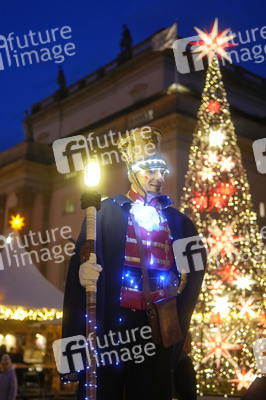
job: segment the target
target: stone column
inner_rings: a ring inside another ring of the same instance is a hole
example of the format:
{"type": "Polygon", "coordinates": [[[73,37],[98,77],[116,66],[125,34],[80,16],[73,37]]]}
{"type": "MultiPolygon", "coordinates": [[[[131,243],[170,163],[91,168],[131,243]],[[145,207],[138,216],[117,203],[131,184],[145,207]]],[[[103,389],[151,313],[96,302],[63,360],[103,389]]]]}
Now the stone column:
{"type": "Polygon", "coordinates": [[[3,234],[4,230],[5,230],[4,223],[6,207],[6,202],[7,196],[4,192],[4,194],[0,194],[0,234],[3,234]]]}
{"type": "MultiPolygon", "coordinates": [[[[42,199],[43,215],[42,219],[41,230],[42,235],[44,238],[45,231],[49,229],[49,220],[50,212],[51,196],[52,194],[51,190],[47,189],[48,190],[43,190],[41,193],[42,199]]],[[[46,262],[40,262],[40,270],[42,274],[46,277],[47,276],[46,267],[46,262]]]]}
{"type": "Polygon", "coordinates": [[[37,192],[37,189],[31,186],[22,186],[16,189],[17,205],[17,212],[25,218],[25,226],[22,228],[21,233],[27,233],[31,228],[32,213],[34,202],[35,196],[37,192]]]}

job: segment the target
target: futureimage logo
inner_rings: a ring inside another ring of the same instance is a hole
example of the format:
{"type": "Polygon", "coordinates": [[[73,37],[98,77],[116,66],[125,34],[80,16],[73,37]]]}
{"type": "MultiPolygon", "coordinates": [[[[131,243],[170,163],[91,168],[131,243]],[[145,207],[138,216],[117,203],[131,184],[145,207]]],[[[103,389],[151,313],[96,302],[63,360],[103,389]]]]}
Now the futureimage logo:
{"type": "Polygon", "coordinates": [[[4,70],[5,68],[14,66],[17,67],[22,67],[36,63],[51,61],[57,63],[61,63],[65,60],[65,56],[71,56],[75,55],[75,44],[71,42],[60,44],[54,44],[62,40],[66,41],[72,38],[72,31],[70,26],[64,26],[60,28],[47,29],[43,32],[34,32],[31,30],[26,34],[20,35],[22,36],[15,35],[15,32],[11,32],[6,36],[0,34],[0,70],[4,70]]]}
{"type": "Polygon", "coordinates": [[[204,270],[204,265],[203,261],[206,253],[206,249],[203,243],[201,238],[198,236],[194,236],[190,237],[176,240],[173,243],[173,250],[176,262],[177,269],[181,273],[188,273],[192,271],[200,271],[204,270]]]}
{"type": "MultiPolygon", "coordinates": [[[[255,62],[256,64],[264,62],[266,58],[266,43],[263,45],[258,43],[261,39],[266,40],[266,26],[260,27],[262,28],[257,27],[250,29],[248,29],[243,32],[240,31],[236,32],[229,31],[228,35],[234,34],[237,36],[228,43],[235,47],[225,50],[230,59],[230,63],[241,63],[249,61],[255,62]]],[[[202,58],[197,60],[199,53],[192,53],[192,51],[196,50],[199,42],[202,40],[198,35],[196,36],[179,39],[174,42],[173,47],[174,55],[178,72],[182,74],[190,73],[191,68],[196,71],[203,70],[204,66],[202,58]]],[[[222,57],[222,64],[225,65],[225,61],[222,57]]]]}
{"type": "Polygon", "coordinates": [[[253,142],[253,146],[252,144],[257,170],[258,168],[258,172],[262,174],[266,174],[266,138],[262,138],[264,139],[259,139],[253,142]]]}
{"type": "Polygon", "coordinates": [[[266,338],[259,338],[261,339],[257,339],[253,344],[253,348],[256,364],[258,371],[263,374],[266,374],[266,338]]]}
{"type": "Polygon", "coordinates": [[[137,364],[141,363],[145,360],[145,356],[154,356],[156,347],[151,341],[151,330],[150,326],[143,326],[140,328],[137,327],[129,330],[114,332],[111,330],[106,334],[101,337],[95,335],[95,333],[90,333],[87,339],[83,336],[79,335],[54,341],[52,346],[58,372],[62,374],[66,374],[80,371],[91,365],[91,359],[94,358],[98,367],[115,364],[116,365],[122,362],[132,361],[137,364]],[[92,346],[94,341],[96,342],[97,350],[92,346]],[[123,347],[126,343],[130,347],[123,347]],[[137,344],[140,339],[141,343],[137,344]],[[105,352],[101,350],[106,349],[105,352]]]}
{"type": "Polygon", "coordinates": [[[192,51],[196,49],[198,45],[192,45],[192,43],[197,43],[201,40],[199,35],[191,37],[180,39],[175,41],[173,45],[174,56],[178,72],[182,74],[190,73],[190,67],[189,60],[190,58],[196,72],[205,68],[204,67],[202,59],[197,60],[198,55],[197,53],[193,54],[192,51]]]}
{"type": "Polygon", "coordinates": [[[85,365],[86,361],[90,366],[90,358],[87,343],[85,337],[81,335],[77,335],[70,338],[56,340],[53,344],[53,348],[57,369],[61,374],[66,374],[72,371],[79,371],[85,369],[85,365]]]}
{"type": "Polygon", "coordinates": [[[16,267],[26,266],[26,264],[30,264],[50,261],[54,261],[56,263],[61,263],[65,260],[65,256],[70,257],[74,254],[75,245],[71,242],[62,243],[63,240],[71,240],[71,228],[68,226],[64,226],[60,228],[52,228],[50,231],[46,230],[45,233],[28,231],[30,232],[21,238],[18,236],[13,236],[13,232],[7,237],[0,235],[0,252],[1,249],[5,250],[5,263],[2,254],[0,253],[0,271],[6,267],[10,267],[13,263],[16,267]],[[48,247],[41,247],[46,243],[48,247]],[[59,245],[58,242],[62,242],[59,245]]]}
{"type": "MultiPolygon", "coordinates": [[[[53,141],[53,150],[57,169],[59,173],[64,174],[76,171],[84,170],[84,169],[90,158],[96,159],[102,166],[112,164],[113,160],[118,164],[120,160],[124,161],[122,156],[118,150],[114,149],[110,151],[101,151],[110,147],[117,147],[119,141],[121,137],[121,132],[114,132],[109,129],[109,133],[101,136],[95,136],[94,132],[90,132],[85,136],[79,135],[67,138],[60,139],[53,141]]],[[[149,157],[153,156],[155,153],[155,145],[152,143],[145,143],[144,153],[149,157]]],[[[144,139],[149,139],[151,136],[151,129],[148,125],[141,128],[141,134],[144,139]]],[[[142,154],[142,149],[140,145],[135,145],[134,149],[135,155],[142,154]]]]}

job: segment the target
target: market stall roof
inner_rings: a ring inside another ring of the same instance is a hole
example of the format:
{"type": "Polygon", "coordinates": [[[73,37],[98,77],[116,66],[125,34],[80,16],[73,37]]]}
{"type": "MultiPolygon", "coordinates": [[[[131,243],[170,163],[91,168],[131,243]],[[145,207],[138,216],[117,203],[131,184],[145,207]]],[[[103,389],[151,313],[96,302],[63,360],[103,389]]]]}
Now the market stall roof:
{"type": "MultiPolygon", "coordinates": [[[[63,302],[63,293],[54,286],[41,274],[28,255],[23,257],[24,263],[20,262],[22,253],[25,254],[26,250],[18,247],[16,243],[12,243],[12,250],[10,245],[6,245],[0,254],[0,308],[7,307],[21,307],[28,310],[45,309],[49,310],[50,309],[62,310],[63,302]]],[[[58,269],[59,264],[55,264],[58,269]]]]}

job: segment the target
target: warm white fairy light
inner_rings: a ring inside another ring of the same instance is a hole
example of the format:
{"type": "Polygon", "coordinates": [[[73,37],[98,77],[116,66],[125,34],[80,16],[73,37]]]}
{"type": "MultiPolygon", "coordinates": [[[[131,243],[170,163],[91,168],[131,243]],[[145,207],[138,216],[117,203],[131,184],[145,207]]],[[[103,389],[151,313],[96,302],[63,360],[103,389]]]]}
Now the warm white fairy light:
{"type": "Polygon", "coordinates": [[[134,163],[131,168],[135,172],[137,172],[143,169],[151,169],[153,168],[162,169],[164,172],[169,173],[169,171],[166,167],[166,163],[164,160],[160,159],[148,159],[146,160],[141,160],[134,163]]]}
{"type": "Polygon", "coordinates": [[[217,163],[217,158],[218,160],[217,153],[218,152],[210,151],[210,150],[202,157],[206,160],[211,164],[213,164],[217,163]]]}
{"type": "Polygon", "coordinates": [[[228,156],[230,157],[222,157],[222,160],[220,161],[221,171],[224,172],[222,171],[230,172],[232,168],[236,167],[235,166],[235,162],[233,162],[232,157],[233,156],[228,156]]]}
{"type": "Polygon", "coordinates": [[[218,129],[219,130],[215,130],[211,128],[210,127],[209,141],[209,145],[212,147],[218,147],[222,148],[223,143],[225,139],[225,135],[222,131],[218,129]]]}
{"type": "Polygon", "coordinates": [[[218,297],[218,296],[214,298],[214,304],[213,313],[218,313],[222,315],[220,316],[226,316],[230,311],[230,309],[233,305],[233,303],[229,301],[229,295],[224,295],[226,296],[218,297]]]}
{"type": "Polygon", "coordinates": [[[239,303],[241,303],[236,307],[240,309],[239,316],[241,318],[246,317],[244,316],[255,318],[256,316],[255,310],[259,307],[256,303],[255,305],[255,300],[256,300],[254,296],[250,296],[249,298],[243,298],[243,297],[239,299],[239,303]]]}
{"type": "Polygon", "coordinates": [[[48,321],[48,320],[61,319],[62,317],[62,311],[54,309],[50,309],[50,310],[45,308],[39,309],[28,309],[18,306],[20,307],[8,307],[0,306],[0,320],[21,320],[19,321],[27,320],[48,321]]]}
{"type": "Polygon", "coordinates": [[[232,283],[234,284],[232,285],[236,285],[238,289],[242,289],[243,290],[248,289],[246,290],[251,290],[253,285],[256,284],[256,281],[251,279],[248,275],[244,276],[241,276],[237,277],[236,281],[232,283]]]}
{"type": "Polygon", "coordinates": [[[206,168],[204,167],[202,171],[199,172],[199,174],[201,177],[203,181],[208,180],[212,180],[215,175],[215,172],[211,169],[210,168],[206,168]]]}

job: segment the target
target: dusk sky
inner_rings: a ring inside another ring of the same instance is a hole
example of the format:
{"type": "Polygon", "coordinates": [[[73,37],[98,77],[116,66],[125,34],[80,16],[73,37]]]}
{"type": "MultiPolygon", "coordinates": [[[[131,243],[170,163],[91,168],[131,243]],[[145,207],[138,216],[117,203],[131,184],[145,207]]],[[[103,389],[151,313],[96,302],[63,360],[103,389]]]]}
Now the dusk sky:
{"type": "Polygon", "coordinates": [[[57,80],[58,66],[61,65],[65,73],[67,86],[71,84],[116,58],[120,50],[119,46],[123,24],[127,24],[133,39],[133,45],[137,44],[162,28],[170,27],[174,22],[178,21],[178,34],[183,37],[192,36],[196,34],[194,27],[205,28],[209,31],[216,16],[219,20],[219,30],[229,27],[235,32],[241,32],[243,40],[247,40],[247,29],[250,36],[250,43],[242,44],[242,48],[246,47],[252,55],[252,47],[261,45],[261,56],[255,60],[254,55],[251,61],[241,62],[241,66],[265,78],[266,73],[266,29],[261,31],[262,26],[266,26],[266,0],[242,0],[217,2],[212,0],[199,1],[157,0],[112,1],[103,0],[96,2],[89,0],[29,0],[22,2],[17,0],[1,3],[0,24],[0,66],[1,100],[1,139],[0,152],[15,145],[24,140],[22,123],[25,109],[30,110],[31,105],[54,93],[58,88],[57,80]],[[23,45],[23,35],[31,32],[35,46],[31,44],[29,48],[19,51],[30,51],[46,47],[50,49],[55,45],[73,43],[68,47],[70,55],[65,57],[64,61],[56,64],[54,59],[46,61],[35,62],[17,66],[15,52],[10,52],[10,62],[8,62],[7,53],[3,47],[4,39],[14,32],[13,37],[19,36],[23,45]],[[44,36],[47,29],[50,33],[50,43],[41,45],[36,42],[40,31],[44,36]],[[65,26],[71,27],[71,33],[66,28],[63,34],[68,39],[60,37],[59,30],[65,26]],[[59,28],[54,32],[56,41],[52,42],[51,29],[59,28]],[[251,34],[251,30],[257,28],[255,35],[255,42],[251,34]]]}

